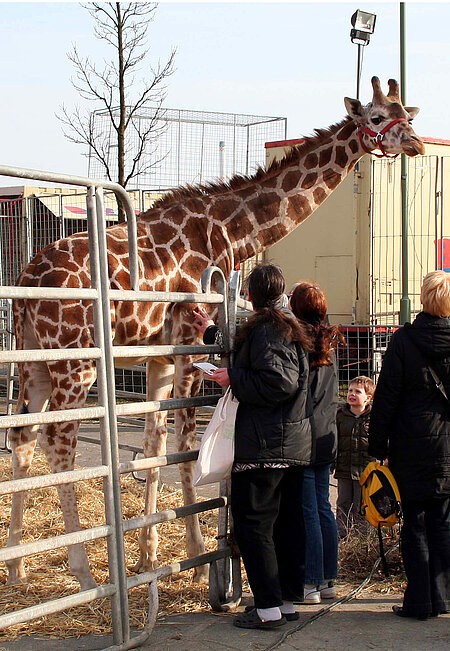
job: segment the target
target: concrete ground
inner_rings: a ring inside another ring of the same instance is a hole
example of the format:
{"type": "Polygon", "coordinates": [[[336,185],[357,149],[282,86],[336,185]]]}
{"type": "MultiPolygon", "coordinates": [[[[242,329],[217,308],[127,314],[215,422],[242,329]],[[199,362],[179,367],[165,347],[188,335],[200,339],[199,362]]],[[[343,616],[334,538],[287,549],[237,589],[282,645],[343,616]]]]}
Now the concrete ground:
{"type": "MultiPolygon", "coordinates": [[[[357,599],[339,606],[315,620],[308,623],[312,616],[320,611],[326,605],[308,606],[303,605],[296,607],[300,613],[300,619],[275,630],[246,630],[232,626],[232,615],[226,614],[203,613],[181,614],[159,619],[146,645],[140,647],[144,650],[177,651],[207,651],[228,650],[269,651],[276,648],[281,651],[296,650],[332,651],[377,649],[385,651],[447,651],[450,647],[450,615],[423,621],[404,619],[394,616],[391,609],[393,604],[401,603],[401,595],[385,595],[363,592],[357,599]]],[[[34,638],[24,638],[0,647],[0,651],[36,651],[44,647],[46,651],[57,651],[61,649],[90,651],[104,649],[113,644],[111,636],[88,636],[78,639],[55,640],[34,638]]],[[[242,608],[251,601],[244,598],[242,608]]]]}

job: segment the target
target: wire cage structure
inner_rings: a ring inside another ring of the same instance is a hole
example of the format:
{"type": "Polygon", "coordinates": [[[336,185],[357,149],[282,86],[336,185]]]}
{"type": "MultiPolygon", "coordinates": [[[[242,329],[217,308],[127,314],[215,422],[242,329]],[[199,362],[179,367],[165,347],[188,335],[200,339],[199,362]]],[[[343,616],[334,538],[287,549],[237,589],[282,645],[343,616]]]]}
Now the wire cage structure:
{"type": "MultiPolygon", "coordinates": [[[[125,170],[129,169],[140,145],[139,134],[151,124],[155,125],[155,138],[147,143],[141,158],[142,171],[131,183],[138,189],[160,189],[165,190],[188,184],[200,184],[236,174],[251,174],[260,165],[264,163],[264,147],[266,142],[287,138],[287,118],[189,110],[148,108],[137,113],[126,132],[125,155],[125,170]]],[[[117,144],[109,113],[103,109],[92,113],[91,118],[94,137],[101,136],[104,140],[104,149],[107,153],[107,163],[113,178],[117,178],[117,144]]],[[[106,168],[90,150],[88,176],[98,178],[105,178],[106,168]]],[[[115,108],[116,118],[119,109],[115,108]]]]}
{"type": "MultiPolygon", "coordinates": [[[[439,269],[450,272],[450,222],[445,200],[450,188],[450,156],[427,155],[407,159],[408,171],[408,282],[412,315],[420,311],[420,290],[423,277],[430,271],[439,269]]],[[[402,217],[400,185],[401,179],[401,159],[372,161],[371,188],[371,322],[375,324],[388,324],[398,322],[400,300],[402,296],[402,217]]]]}

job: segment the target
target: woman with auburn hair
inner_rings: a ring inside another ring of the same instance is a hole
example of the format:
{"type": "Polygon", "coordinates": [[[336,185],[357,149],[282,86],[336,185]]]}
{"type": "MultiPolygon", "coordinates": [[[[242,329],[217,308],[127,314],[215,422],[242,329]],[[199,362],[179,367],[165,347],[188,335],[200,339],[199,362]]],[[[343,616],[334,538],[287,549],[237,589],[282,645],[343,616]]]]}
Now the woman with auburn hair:
{"type": "Polygon", "coordinates": [[[313,404],[315,449],[315,463],[304,469],[303,490],[303,506],[306,540],[304,603],[320,603],[322,598],[334,598],[336,593],[333,581],[337,578],[338,564],[338,538],[336,521],[329,500],[330,469],[335,460],[337,443],[336,416],[338,401],[338,379],[335,352],[338,344],[345,341],[337,327],[326,325],[327,301],[324,293],[316,283],[300,282],[293,287],[290,296],[290,307],[295,316],[306,325],[312,340],[312,351],[309,356],[310,371],[309,382],[313,404]]]}
{"type": "Polygon", "coordinates": [[[386,352],[374,397],[369,428],[369,454],[381,460],[387,459],[400,491],[404,521],[401,532],[402,554],[407,580],[402,606],[393,606],[394,614],[403,617],[426,619],[450,611],[450,338],[450,274],[440,270],[428,273],[424,278],[421,290],[422,310],[412,324],[408,323],[394,333],[386,352]]]}

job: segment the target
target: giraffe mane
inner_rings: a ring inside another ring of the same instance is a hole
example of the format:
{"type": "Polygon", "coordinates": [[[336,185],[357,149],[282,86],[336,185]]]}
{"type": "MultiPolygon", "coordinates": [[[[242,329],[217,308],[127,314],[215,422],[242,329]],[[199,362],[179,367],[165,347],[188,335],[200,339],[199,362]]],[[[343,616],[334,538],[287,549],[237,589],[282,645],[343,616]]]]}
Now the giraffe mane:
{"type": "Polygon", "coordinates": [[[251,175],[236,174],[228,180],[196,185],[186,185],[170,191],[154,203],[152,208],[168,208],[185,199],[192,198],[201,198],[207,196],[216,195],[249,187],[253,182],[260,182],[270,178],[286,167],[296,163],[303,157],[323,144],[346,124],[352,120],[348,116],[341,121],[325,129],[314,129],[314,135],[303,138],[301,143],[292,147],[280,161],[273,161],[267,169],[260,167],[251,175]]]}

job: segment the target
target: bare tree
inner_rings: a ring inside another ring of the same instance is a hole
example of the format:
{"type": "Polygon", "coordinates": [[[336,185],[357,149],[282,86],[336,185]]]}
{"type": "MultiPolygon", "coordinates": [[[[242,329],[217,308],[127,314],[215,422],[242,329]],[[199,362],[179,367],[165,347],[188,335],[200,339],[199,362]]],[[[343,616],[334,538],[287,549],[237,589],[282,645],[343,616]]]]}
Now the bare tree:
{"type": "Polygon", "coordinates": [[[82,5],[91,15],[95,22],[94,32],[96,37],[108,43],[115,51],[114,59],[105,62],[102,70],[87,57],[81,57],[75,44],[67,56],[74,66],[76,77],[70,81],[82,98],[95,102],[109,118],[117,148],[117,158],[112,162],[109,151],[111,145],[109,135],[103,130],[96,129],[91,111],[84,112],[78,107],[71,113],[63,105],[57,118],[68,128],[63,128],[65,136],[74,143],[88,146],[90,153],[104,166],[107,179],[116,181],[125,188],[131,179],[153,167],[159,161],[151,160],[149,149],[166,126],[161,119],[161,108],[166,95],[166,80],[174,71],[175,50],[172,50],[165,63],[159,63],[154,67],[144,63],[147,55],[146,38],[148,29],[155,16],[157,4],[144,2],[116,3],[101,2],[82,5]],[[130,147],[127,143],[127,132],[132,132],[137,146],[130,156],[130,147]],[[136,73],[143,68],[149,73],[140,82],[136,82],[136,73]],[[116,165],[118,178],[113,178],[116,165]],[[147,119],[141,120],[143,111],[147,119]],[[150,107],[153,111],[144,111],[150,107]]]}

